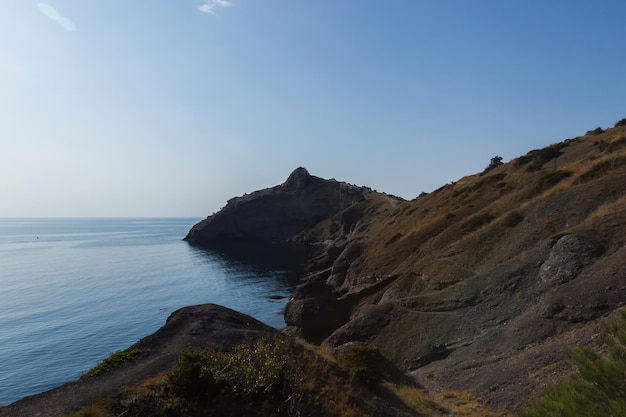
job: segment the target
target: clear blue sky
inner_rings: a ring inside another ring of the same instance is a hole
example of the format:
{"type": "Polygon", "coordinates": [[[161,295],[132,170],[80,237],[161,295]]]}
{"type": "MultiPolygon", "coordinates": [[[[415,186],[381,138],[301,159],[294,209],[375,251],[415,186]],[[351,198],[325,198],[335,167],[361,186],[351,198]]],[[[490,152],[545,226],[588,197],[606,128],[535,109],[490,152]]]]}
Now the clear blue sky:
{"type": "Polygon", "coordinates": [[[283,182],[292,170],[302,165],[315,175],[365,185],[409,199],[484,168],[495,154],[508,159],[600,126],[607,128],[626,115],[626,1],[491,0],[408,0],[382,1],[358,0],[50,0],[46,1],[4,0],[0,17],[0,216],[206,216],[219,209],[231,197],[283,182]]]}

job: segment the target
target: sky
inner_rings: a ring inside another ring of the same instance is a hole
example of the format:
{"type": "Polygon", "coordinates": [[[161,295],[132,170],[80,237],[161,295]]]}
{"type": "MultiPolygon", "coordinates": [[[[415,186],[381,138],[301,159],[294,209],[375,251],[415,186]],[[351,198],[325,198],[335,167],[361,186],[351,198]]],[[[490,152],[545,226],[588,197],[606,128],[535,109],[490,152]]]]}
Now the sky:
{"type": "Polygon", "coordinates": [[[302,165],[313,175],[370,187],[408,199],[481,171],[498,155],[507,161],[534,149],[580,135],[599,126],[605,129],[626,116],[626,5],[625,1],[535,0],[331,0],[51,0],[45,1],[3,0],[0,16],[0,217],[136,217],[161,216],[206,217],[224,206],[229,198],[282,183],[294,169],[302,165]]]}

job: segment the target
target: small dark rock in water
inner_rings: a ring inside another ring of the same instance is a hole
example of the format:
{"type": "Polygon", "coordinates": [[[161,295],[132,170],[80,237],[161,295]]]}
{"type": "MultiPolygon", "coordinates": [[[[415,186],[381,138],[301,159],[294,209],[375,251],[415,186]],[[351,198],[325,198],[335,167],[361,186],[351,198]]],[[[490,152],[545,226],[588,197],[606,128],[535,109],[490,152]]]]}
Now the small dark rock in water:
{"type": "Polygon", "coordinates": [[[272,295],[268,297],[269,299],[274,300],[281,300],[287,298],[284,296],[276,295],[272,295]]]}

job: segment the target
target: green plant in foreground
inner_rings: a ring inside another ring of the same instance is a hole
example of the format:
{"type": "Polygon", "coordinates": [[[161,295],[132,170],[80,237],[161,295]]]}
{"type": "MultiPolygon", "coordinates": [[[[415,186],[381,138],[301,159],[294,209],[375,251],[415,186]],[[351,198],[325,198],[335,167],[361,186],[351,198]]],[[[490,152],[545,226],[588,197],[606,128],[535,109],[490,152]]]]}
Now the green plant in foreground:
{"type": "Polygon", "coordinates": [[[81,378],[85,378],[92,377],[99,374],[122,366],[128,363],[140,354],[147,353],[149,350],[141,349],[131,349],[133,350],[117,351],[112,353],[88,372],[81,376],[81,378]]]}
{"type": "Polygon", "coordinates": [[[384,359],[379,351],[373,347],[366,345],[357,344],[348,347],[338,353],[338,360],[340,364],[347,368],[350,373],[367,385],[372,386],[376,385],[384,379],[384,371],[382,368],[384,359]]]}
{"type": "Polygon", "coordinates": [[[608,353],[602,355],[587,347],[576,347],[568,350],[568,356],[577,369],[576,374],[569,380],[563,382],[551,388],[539,399],[521,411],[521,417],[585,417],[626,416],[626,309],[621,309],[621,321],[605,326],[605,339],[609,349],[608,353]]]}

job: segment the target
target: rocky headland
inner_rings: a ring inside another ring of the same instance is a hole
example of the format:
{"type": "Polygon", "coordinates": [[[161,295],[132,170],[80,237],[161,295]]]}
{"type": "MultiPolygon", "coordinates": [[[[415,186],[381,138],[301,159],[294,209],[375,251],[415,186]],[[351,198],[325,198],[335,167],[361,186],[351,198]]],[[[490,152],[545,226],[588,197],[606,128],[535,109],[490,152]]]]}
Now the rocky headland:
{"type": "MultiPolygon", "coordinates": [[[[386,362],[385,384],[395,384],[403,373],[403,384],[418,387],[431,394],[428,414],[388,386],[374,388],[368,383],[350,390],[353,396],[343,400],[333,397],[328,404],[361,404],[350,412],[372,408],[378,415],[452,415],[459,410],[440,399],[453,397],[455,392],[467,393],[483,405],[513,413],[552,384],[568,378],[575,370],[566,360],[566,348],[581,345],[606,350],[602,336],[604,323],[626,304],[626,119],[607,129],[596,129],[584,135],[534,150],[505,164],[496,156],[486,169],[408,201],[363,187],[312,176],[303,168],[296,169],[283,184],[229,200],[223,209],[194,226],[185,238],[190,244],[206,246],[249,243],[305,245],[315,249],[302,283],[296,289],[285,310],[286,328],[279,332],[242,315],[213,306],[193,307],[174,313],[162,330],[138,343],[151,348],[133,364],[98,378],[116,380],[104,392],[109,399],[122,385],[139,383],[169,369],[182,348],[213,344],[219,349],[231,349],[242,337],[279,339],[300,345],[294,352],[316,351],[316,359],[360,345],[381,354],[379,362],[386,362]]],[[[82,406],[104,397],[91,395],[99,389],[95,382],[76,382],[0,409],[0,416],[58,415],[45,409],[46,400],[78,395],[82,406]]],[[[327,364],[320,368],[332,375],[350,375],[347,369],[327,364]]],[[[326,410],[326,414],[311,405],[311,415],[353,415],[326,410]]],[[[298,392],[314,404],[325,399],[298,392]]],[[[493,415],[485,409],[464,415],[493,415]]],[[[352,387],[355,380],[338,380],[352,387]]],[[[65,414],[80,407],[64,407],[65,414]]]]}
{"type": "MultiPolygon", "coordinates": [[[[326,180],[309,174],[305,168],[299,167],[292,172],[283,184],[230,199],[222,210],[195,225],[184,239],[194,245],[203,245],[226,242],[309,243],[319,242],[321,238],[334,239],[348,232],[362,215],[373,198],[385,196],[366,187],[360,187],[332,179],[326,180]]],[[[394,201],[401,201],[396,197],[387,196],[394,201]]]]}

